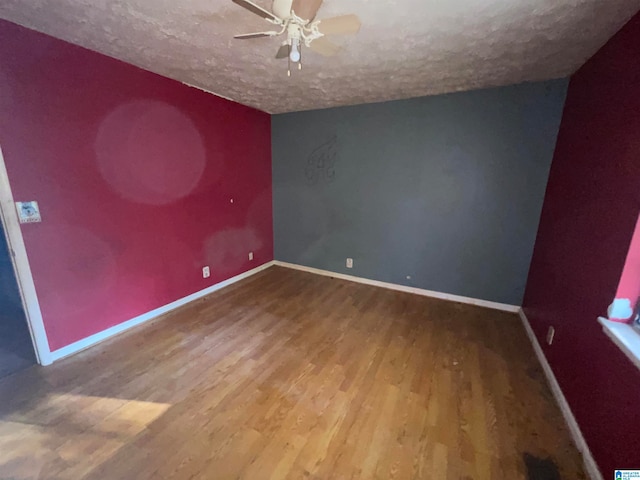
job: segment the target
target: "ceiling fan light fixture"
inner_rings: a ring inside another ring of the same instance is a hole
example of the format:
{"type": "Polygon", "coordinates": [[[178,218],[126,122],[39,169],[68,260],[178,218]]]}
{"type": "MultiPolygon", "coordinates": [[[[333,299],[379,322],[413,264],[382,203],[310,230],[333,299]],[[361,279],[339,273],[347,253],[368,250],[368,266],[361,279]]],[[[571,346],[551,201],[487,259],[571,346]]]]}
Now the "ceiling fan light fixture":
{"type": "Polygon", "coordinates": [[[301,58],[301,56],[299,48],[299,42],[295,39],[292,43],[290,51],[290,60],[295,63],[299,62],[301,58]]]}
{"type": "Polygon", "coordinates": [[[323,1],[324,0],[273,0],[272,13],[256,4],[251,0],[232,0],[233,2],[263,18],[270,23],[280,27],[280,31],[267,31],[238,35],[234,35],[235,39],[249,39],[280,36],[286,34],[287,40],[280,45],[275,58],[280,59],[287,58],[289,65],[287,75],[291,75],[291,62],[297,64],[300,71],[302,68],[302,45],[324,56],[334,56],[340,51],[340,47],[328,40],[325,35],[336,35],[357,33],[360,28],[360,21],[356,15],[351,14],[319,20],[314,18],[323,1]],[[298,10],[302,14],[297,14],[298,10]]]}

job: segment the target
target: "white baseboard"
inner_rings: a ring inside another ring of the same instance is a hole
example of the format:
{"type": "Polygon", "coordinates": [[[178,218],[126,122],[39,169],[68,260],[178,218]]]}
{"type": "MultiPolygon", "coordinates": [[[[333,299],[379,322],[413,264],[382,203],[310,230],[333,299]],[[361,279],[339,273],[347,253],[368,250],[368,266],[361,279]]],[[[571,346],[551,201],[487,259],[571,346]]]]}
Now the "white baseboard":
{"type": "Polygon", "coordinates": [[[588,476],[593,480],[603,480],[603,477],[592,455],[575,417],[548,362],[523,310],[520,309],[519,314],[527,334],[533,347],[538,360],[542,367],[549,385],[556,401],[560,408],[575,444],[582,455],[585,469],[588,476]]]}
{"type": "Polygon", "coordinates": [[[230,278],[158,308],[112,327],[73,343],[57,350],[51,352],[51,360],[55,361],[76,353],[87,348],[139,325],[149,321],[191,302],[253,275],[272,266],[275,262],[271,261],[260,266],[230,278]]]}
{"type": "Polygon", "coordinates": [[[406,286],[385,282],[344,274],[329,271],[275,260],[275,265],[316,274],[379,287],[430,297],[451,301],[479,306],[499,310],[515,313],[520,312],[520,307],[513,305],[489,301],[456,295],[433,291],[419,288],[406,286]]]}

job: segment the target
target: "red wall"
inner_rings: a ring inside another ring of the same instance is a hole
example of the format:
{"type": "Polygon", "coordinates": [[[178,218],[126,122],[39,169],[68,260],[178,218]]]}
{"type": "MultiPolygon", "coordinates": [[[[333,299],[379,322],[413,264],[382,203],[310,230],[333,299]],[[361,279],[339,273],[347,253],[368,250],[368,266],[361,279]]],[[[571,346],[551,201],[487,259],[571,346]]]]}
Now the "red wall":
{"type": "Polygon", "coordinates": [[[273,259],[272,237],[270,116],[110,58],[0,20],[0,140],[15,200],[38,200],[44,222],[26,225],[22,228],[51,350],[57,349],[273,259]],[[200,268],[211,265],[211,277],[203,280],[200,268]],[[252,263],[248,259],[249,250],[256,254],[252,263]]]}
{"type": "Polygon", "coordinates": [[[615,295],[640,209],[640,14],[634,17],[619,33],[573,76],[571,80],[551,171],[524,301],[524,309],[564,392],[594,456],[606,478],[612,475],[614,468],[640,468],[640,371],[603,333],[596,319],[605,312],[615,295]],[[544,341],[547,328],[552,325],[557,329],[554,344],[548,347],[544,341]]]}

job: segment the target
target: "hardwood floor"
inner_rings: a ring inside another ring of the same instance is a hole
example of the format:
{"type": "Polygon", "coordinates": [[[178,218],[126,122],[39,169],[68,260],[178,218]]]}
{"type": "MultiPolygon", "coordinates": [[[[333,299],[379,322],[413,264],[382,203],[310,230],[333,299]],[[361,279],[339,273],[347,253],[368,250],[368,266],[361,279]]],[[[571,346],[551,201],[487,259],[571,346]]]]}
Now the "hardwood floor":
{"type": "Polygon", "coordinates": [[[273,267],[160,319],[47,368],[34,367],[0,381],[0,479],[279,479],[527,479],[524,457],[553,460],[564,479],[584,479],[581,462],[516,315],[367,286],[277,267],[273,267]]]}

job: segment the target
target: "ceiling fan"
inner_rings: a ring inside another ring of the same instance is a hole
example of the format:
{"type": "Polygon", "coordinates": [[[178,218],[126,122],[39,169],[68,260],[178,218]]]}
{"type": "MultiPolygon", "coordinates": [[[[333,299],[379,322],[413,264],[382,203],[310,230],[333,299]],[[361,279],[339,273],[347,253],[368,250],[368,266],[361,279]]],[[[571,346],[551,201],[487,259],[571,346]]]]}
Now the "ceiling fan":
{"type": "Polygon", "coordinates": [[[301,47],[305,46],[311,50],[325,56],[332,56],[340,52],[340,47],[328,40],[325,35],[344,34],[353,34],[359,31],[361,24],[357,16],[353,14],[334,17],[321,20],[314,20],[323,0],[274,0],[272,6],[272,13],[249,0],[232,0],[233,2],[281,28],[276,30],[237,35],[233,38],[240,39],[249,39],[286,35],[286,39],[281,45],[275,57],[279,59],[288,58],[289,66],[288,75],[290,76],[290,66],[291,62],[299,64],[297,68],[301,69],[301,47]]]}

